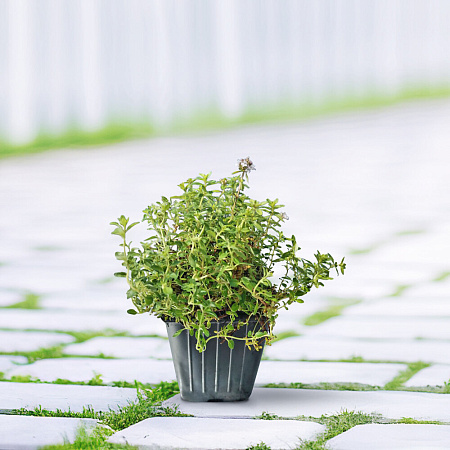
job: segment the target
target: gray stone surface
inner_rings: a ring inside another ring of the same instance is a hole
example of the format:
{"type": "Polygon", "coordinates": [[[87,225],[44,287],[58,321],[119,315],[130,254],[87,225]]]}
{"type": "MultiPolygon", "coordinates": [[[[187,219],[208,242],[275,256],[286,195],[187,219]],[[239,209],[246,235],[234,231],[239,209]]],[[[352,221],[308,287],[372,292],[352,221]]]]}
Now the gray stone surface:
{"type": "Polygon", "coordinates": [[[330,319],[314,327],[309,327],[305,334],[312,336],[343,337],[360,338],[399,339],[415,339],[419,338],[436,339],[450,339],[450,318],[427,317],[423,318],[391,317],[384,317],[381,323],[377,317],[363,316],[338,316],[330,319]]]}
{"type": "MultiPolygon", "coordinates": [[[[76,340],[72,336],[60,333],[42,332],[30,332],[11,330],[8,331],[0,330],[0,352],[10,353],[15,352],[27,352],[37,350],[41,348],[71,343],[76,340]]],[[[0,317],[3,317],[4,311],[0,311],[0,317]]],[[[10,326],[15,322],[10,322],[9,325],[10,326]]]]}
{"type": "Polygon", "coordinates": [[[181,417],[163,417],[147,419],[115,434],[109,438],[109,442],[136,445],[142,450],[149,449],[184,449],[207,450],[242,449],[263,442],[273,449],[291,449],[299,445],[300,439],[308,440],[313,439],[320,433],[325,431],[325,426],[312,422],[277,420],[268,421],[241,419],[221,419],[181,417]]]}
{"type": "Polygon", "coordinates": [[[418,386],[444,386],[445,383],[450,383],[450,365],[436,364],[421,370],[407,381],[404,384],[409,387],[418,386]]]}
{"type": "Polygon", "coordinates": [[[88,432],[93,429],[97,425],[97,420],[89,419],[41,417],[6,415],[0,415],[0,450],[33,450],[45,445],[51,445],[62,444],[66,441],[73,443],[78,428],[85,428],[88,432]]]}
{"type": "Polygon", "coordinates": [[[175,371],[171,360],[142,359],[119,359],[75,358],[57,358],[40,360],[28,365],[18,367],[9,371],[8,375],[29,375],[42,381],[51,382],[59,378],[77,382],[87,382],[97,375],[100,375],[104,383],[111,383],[115,381],[127,381],[132,383],[136,380],[145,383],[158,383],[161,381],[170,381],[175,379],[175,371]]]}
{"type": "Polygon", "coordinates": [[[97,356],[103,353],[103,356],[121,358],[151,358],[171,359],[171,353],[169,343],[167,339],[156,338],[122,337],[97,337],[79,344],[68,345],[64,350],[65,354],[74,355],[84,355],[97,356]]]}
{"type": "Polygon", "coordinates": [[[70,311],[50,310],[15,310],[11,309],[1,311],[0,318],[0,328],[11,328],[12,324],[16,329],[22,329],[74,331],[101,331],[107,329],[139,335],[157,335],[166,336],[166,328],[164,323],[160,320],[152,316],[146,315],[131,316],[125,313],[125,307],[123,313],[113,312],[107,312],[91,313],[70,311]]]}
{"type": "Polygon", "coordinates": [[[95,411],[107,411],[110,409],[116,409],[118,405],[124,406],[130,402],[136,400],[136,389],[124,388],[119,388],[104,386],[87,386],[33,383],[22,383],[0,382],[0,412],[15,409],[25,408],[31,410],[40,406],[44,409],[53,410],[59,409],[65,411],[70,410],[74,412],[78,412],[83,411],[83,407],[91,406],[95,411]]]}
{"type": "Polygon", "coordinates": [[[443,425],[423,424],[370,424],[366,425],[358,425],[343,433],[333,438],[327,442],[327,447],[331,450],[384,450],[435,449],[448,450],[450,441],[450,426],[443,425]]]}
{"type": "Polygon", "coordinates": [[[197,417],[254,417],[260,415],[265,411],[284,417],[295,417],[301,415],[319,417],[324,414],[336,414],[343,410],[354,411],[361,411],[365,413],[381,413],[385,418],[399,419],[403,417],[411,417],[416,419],[429,420],[450,421],[450,395],[409,392],[381,391],[347,391],[304,389],[281,389],[255,388],[249,400],[244,402],[198,403],[182,401],[179,394],[166,401],[165,405],[178,406],[181,412],[191,414],[197,417]]]}
{"type": "Polygon", "coordinates": [[[306,384],[323,383],[355,383],[382,386],[393,379],[399,372],[406,369],[407,365],[397,364],[344,363],[324,362],[297,362],[275,361],[267,361],[263,360],[260,365],[255,384],[260,386],[270,383],[302,383],[306,384]]]}
{"type": "Polygon", "coordinates": [[[415,362],[420,361],[432,363],[450,363],[449,341],[423,340],[391,340],[375,339],[371,340],[314,336],[315,337],[302,336],[287,338],[275,343],[271,346],[265,348],[264,355],[270,358],[282,360],[298,360],[302,359],[321,360],[329,360],[350,359],[354,357],[361,357],[368,360],[379,361],[415,362]]]}
{"type": "Polygon", "coordinates": [[[26,357],[18,356],[0,355],[0,373],[2,373],[7,374],[9,370],[13,369],[17,367],[17,364],[26,364],[28,361],[26,357]]]}

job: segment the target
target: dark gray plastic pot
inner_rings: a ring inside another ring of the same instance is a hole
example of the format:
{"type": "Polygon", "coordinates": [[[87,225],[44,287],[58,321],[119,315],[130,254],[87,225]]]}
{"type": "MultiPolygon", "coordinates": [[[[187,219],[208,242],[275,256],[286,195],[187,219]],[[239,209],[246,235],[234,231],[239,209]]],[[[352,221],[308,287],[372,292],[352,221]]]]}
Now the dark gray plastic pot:
{"type": "MultiPolygon", "coordinates": [[[[208,342],[205,350],[200,353],[196,348],[196,339],[185,330],[177,337],[172,337],[176,332],[184,327],[180,324],[175,322],[166,322],[168,334],[177,380],[180,388],[181,398],[187,401],[197,402],[220,401],[236,401],[247,400],[252,392],[263,350],[264,342],[260,350],[249,350],[245,345],[245,341],[234,340],[234,348],[230,349],[226,341],[218,339],[213,339],[208,342]]],[[[245,337],[248,331],[259,326],[256,321],[250,321],[248,325],[235,332],[235,337],[245,337]]],[[[211,323],[211,335],[230,322],[222,320],[211,323]]]]}

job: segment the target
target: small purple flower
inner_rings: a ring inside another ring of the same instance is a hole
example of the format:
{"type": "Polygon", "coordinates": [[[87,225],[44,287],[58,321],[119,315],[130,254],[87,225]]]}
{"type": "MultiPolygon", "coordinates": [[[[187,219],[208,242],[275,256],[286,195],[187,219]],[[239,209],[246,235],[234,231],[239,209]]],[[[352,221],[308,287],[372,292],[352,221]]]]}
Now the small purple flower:
{"type": "Polygon", "coordinates": [[[256,170],[256,169],[253,163],[250,159],[249,157],[242,159],[238,159],[238,166],[240,171],[246,174],[250,173],[252,170],[256,170]]]}

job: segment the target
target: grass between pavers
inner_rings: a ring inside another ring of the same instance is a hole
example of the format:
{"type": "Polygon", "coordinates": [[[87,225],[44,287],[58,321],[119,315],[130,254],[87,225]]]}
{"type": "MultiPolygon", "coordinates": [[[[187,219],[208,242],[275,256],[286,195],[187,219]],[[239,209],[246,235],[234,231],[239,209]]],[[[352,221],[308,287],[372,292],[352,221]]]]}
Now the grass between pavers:
{"type": "Polygon", "coordinates": [[[450,93],[448,86],[438,86],[408,85],[395,94],[387,94],[380,92],[369,92],[364,96],[337,98],[331,97],[318,104],[312,101],[294,104],[290,98],[285,101],[279,101],[274,105],[255,105],[250,107],[238,117],[234,118],[227,117],[216,108],[210,108],[202,112],[198,112],[189,118],[182,118],[174,121],[163,129],[157,129],[148,120],[136,121],[132,124],[128,118],[117,118],[110,121],[103,129],[95,131],[85,131],[73,124],[64,134],[58,136],[42,133],[32,142],[21,145],[14,145],[0,140],[0,157],[18,156],[53,149],[104,145],[132,139],[139,139],[159,136],[183,134],[209,130],[222,130],[241,125],[264,123],[280,123],[292,121],[306,120],[349,111],[368,110],[395,105],[405,101],[439,99],[449,97],[450,93]]]}
{"type": "Polygon", "coordinates": [[[42,296],[34,293],[26,293],[22,301],[9,305],[1,307],[0,308],[1,309],[32,309],[30,310],[43,309],[40,305],[40,300],[42,296]]]}
{"type": "MultiPolygon", "coordinates": [[[[167,407],[162,407],[162,402],[180,392],[178,385],[174,380],[173,382],[164,382],[147,387],[135,381],[138,396],[138,400],[130,403],[124,407],[119,407],[117,411],[97,412],[90,408],[84,408],[82,412],[60,411],[62,410],[50,411],[38,407],[31,411],[26,409],[12,410],[9,414],[49,417],[65,417],[98,419],[100,423],[91,434],[84,430],[80,429],[73,444],[67,443],[43,447],[41,450],[68,450],[95,449],[104,450],[120,448],[131,449],[136,447],[124,445],[112,444],[106,442],[109,436],[134,424],[151,417],[188,417],[189,415],[180,413],[177,408],[167,407]]],[[[344,410],[337,414],[331,415],[323,415],[318,418],[310,416],[300,416],[293,418],[281,417],[266,411],[253,419],[258,420],[287,420],[312,421],[326,425],[326,431],[318,436],[315,440],[303,441],[293,450],[326,450],[326,441],[358,425],[374,423],[385,424],[427,424],[448,425],[448,423],[437,421],[424,421],[406,417],[397,420],[384,418],[380,415],[375,413],[369,414],[344,410]]],[[[247,450],[270,450],[269,446],[263,442],[247,448],[247,450]]]]}
{"type": "Polygon", "coordinates": [[[430,366],[431,364],[420,362],[409,363],[407,368],[399,373],[394,379],[387,383],[384,387],[385,390],[397,390],[402,387],[405,382],[407,381],[418,372],[423,369],[430,366]]]}
{"type": "Polygon", "coordinates": [[[332,303],[331,303],[326,310],[318,311],[303,319],[303,324],[309,326],[314,326],[319,324],[333,317],[336,317],[340,315],[344,309],[361,301],[360,299],[331,299],[332,303]]]}
{"type": "Polygon", "coordinates": [[[301,336],[301,334],[297,332],[293,331],[284,331],[286,332],[281,332],[277,334],[273,342],[272,343],[280,341],[284,339],[292,337],[296,337],[301,336]]]}
{"type": "Polygon", "coordinates": [[[107,428],[98,425],[93,431],[89,433],[83,428],[78,429],[73,443],[69,443],[65,438],[64,444],[50,445],[42,447],[38,450],[111,450],[115,449],[134,450],[138,450],[138,447],[124,444],[113,444],[106,441],[113,432],[107,428]]]}
{"type": "Polygon", "coordinates": [[[3,382],[28,383],[51,384],[78,385],[101,386],[131,387],[135,387],[131,383],[127,386],[124,385],[125,382],[114,382],[110,384],[105,384],[102,379],[102,375],[94,372],[94,376],[87,382],[83,381],[73,381],[59,378],[52,382],[44,381],[40,380],[39,378],[28,375],[14,375],[8,378],[6,377],[4,373],[0,372],[0,381],[3,382]]]}
{"type": "MultiPolygon", "coordinates": [[[[263,386],[269,388],[281,388],[304,389],[342,390],[353,391],[373,391],[380,390],[401,391],[424,392],[431,393],[450,394],[450,380],[442,386],[410,387],[405,387],[404,383],[414,376],[418,372],[423,369],[430,366],[431,364],[419,361],[412,363],[401,363],[407,365],[406,369],[402,371],[391,380],[383,386],[376,386],[357,383],[324,383],[326,382],[312,384],[302,383],[271,383],[263,386]]],[[[394,363],[390,361],[367,361],[361,360],[357,362],[380,363],[394,363]]]]}
{"type": "Polygon", "coordinates": [[[450,271],[444,271],[436,276],[432,281],[435,282],[442,282],[447,280],[450,276],[450,271]]]}
{"type": "MultiPolygon", "coordinates": [[[[326,426],[326,431],[318,436],[315,440],[301,440],[300,444],[294,450],[327,450],[326,445],[327,441],[340,434],[349,430],[355,426],[375,423],[380,424],[425,424],[448,425],[448,423],[437,421],[416,420],[412,418],[392,419],[387,419],[376,413],[368,414],[361,412],[343,410],[339,414],[329,415],[323,415],[319,418],[308,416],[301,416],[294,418],[288,418],[282,417],[266,412],[262,413],[262,415],[255,418],[261,420],[292,420],[311,421],[319,423],[326,426]]],[[[269,446],[262,442],[258,446],[250,447],[246,450],[270,450],[269,446]]]]}
{"type": "Polygon", "coordinates": [[[407,290],[414,286],[411,284],[400,284],[395,287],[393,291],[388,297],[398,297],[404,294],[406,290],[407,290]]]}
{"type": "Polygon", "coordinates": [[[391,243],[399,238],[407,236],[411,236],[418,235],[426,233],[426,229],[404,229],[406,230],[401,230],[389,236],[384,239],[379,240],[365,247],[357,248],[352,248],[347,252],[352,255],[362,255],[370,253],[382,247],[391,243]]]}
{"type": "Polygon", "coordinates": [[[90,408],[83,408],[83,412],[62,411],[58,409],[54,411],[45,410],[39,407],[32,410],[21,409],[13,410],[7,413],[13,415],[22,415],[42,417],[62,417],[95,419],[100,421],[100,425],[95,428],[93,433],[89,434],[84,430],[80,429],[73,445],[68,443],[43,447],[47,450],[66,449],[101,449],[124,448],[131,449],[136,447],[129,446],[113,445],[107,442],[108,437],[115,432],[122,430],[151,417],[186,417],[191,416],[179,412],[176,407],[163,407],[161,402],[179,393],[179,388],[177,382],[172,382],[162,382],[156,385],[145,385],[136,382],[134,386],[137,390],[138,401],[131,402],[126,406],[119,406],[117,411],[98,412],[90,408]]]}
{"type": "Polygon", "coordinates": [[[329,390],[352,391],[381,391],[386,390],[393,391],[418,392],[440,394],[450,394],[450,379],[448,382],[444,382],[444,385],[432,386],[424,386],[410,387],[400,386],[395,389],[387,389],[382,386],[378,386],[356,383],[326,383],[326,382],[310,384],[298,382],[292,383],[270,383],[262,386],[266,388],[278,388],[301,389],[329,390]]]}
{"type": "MultiPolygon", "coordinates": [[[[48,347],[43,347],[37,350],[25,352],[21,351],[9,352],[0,352],[0,355],[17,356],[23,356],[27,358],[29,363],[44,359],[67,358],[77,358],[81,355],[71,355],[63,353],[66,346],[85,342],[96,337],[131,337],[135,338],[148,337],[157,338],[163,340],[168,340],[168,338],[155,335],[145,335],[133,336],[126,332],[119,332],[111,329],[107,329],[102,331],[80,331],[82,332],[51,330],[31,329],[19,330],[15,329],[1,328],[1,330],[7,331],[42,332],[46,332],[69,335],[75,338],[75,342],[66,343],[48,347]]],[[[100,353],[96,355],[82,355],[86,358],[117,359],[117,358],[100,353]]]]}
{"type": "Polygon", "coordinates": [[[28,383],[47,384],[70,385],[102,386],[126,388],[136,388],[136,383],[144,389],[153,389],[154,385],[150,383],[143,383],[136,380],[132,383],[123,380],[110,382],[105,384],[102,378],[102,374],[96,373],[94,371],[94,376],[88,381],[75,381],[59,378],[53,381],[43,381],[36,377],[33,377],[29,375],[15,375],[7,378],[3,372],[0,372],[0,382],[28,383]]]}

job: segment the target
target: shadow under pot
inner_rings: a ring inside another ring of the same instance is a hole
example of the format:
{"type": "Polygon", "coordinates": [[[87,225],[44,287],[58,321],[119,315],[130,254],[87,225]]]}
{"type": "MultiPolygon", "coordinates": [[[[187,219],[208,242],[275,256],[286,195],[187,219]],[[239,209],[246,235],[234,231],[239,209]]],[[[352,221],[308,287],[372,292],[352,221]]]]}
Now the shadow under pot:
{"type": "MultiPolygon", "coordinates": [[[[165,321],[176,375],[180,390],[181,398],[187,401],[202,402],[239,401],[248,399],[252,392],[263,352],[264,340],[260,344],[261,348],[257,350],[246,347],[244,340],[234,340],[234,348],[230,349],[226,341],[222,339],[212,339],[208,342],[204,351],[200,353],[196,348],[196,336],[191,336],[187,330],[183,330],[180,335],[173,337],[175,333],[183,328],[182,323],[165,321]]],[[[259,323],[255,318],[234,333],[235,337],[244,338],[250,329],[257,331],[261,328],[259,323]]],[[[210,330],[211,334],[230,324],[229,320],[224,319],[217,321],[212,321],[210,330]]]]}

